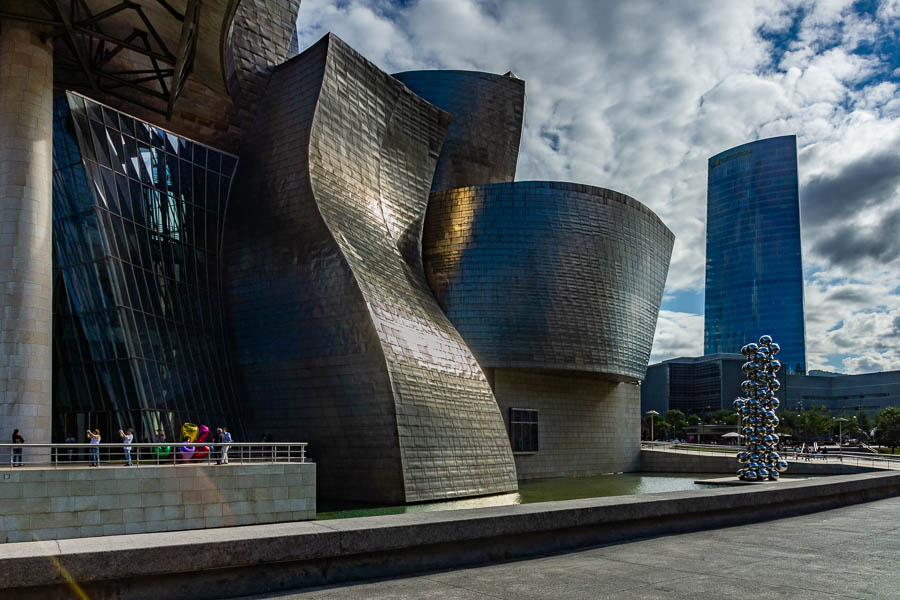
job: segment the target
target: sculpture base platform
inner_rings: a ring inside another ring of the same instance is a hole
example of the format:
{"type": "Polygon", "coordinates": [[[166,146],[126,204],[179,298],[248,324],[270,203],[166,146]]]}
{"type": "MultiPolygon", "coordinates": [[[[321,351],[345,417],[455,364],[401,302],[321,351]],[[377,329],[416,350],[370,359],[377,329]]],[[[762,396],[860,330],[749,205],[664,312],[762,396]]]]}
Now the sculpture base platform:
{"type": "Polygon", "coordinates": [[[788,478],[782,477],[777,480],[773,480],[751,481],[741,480],[734,476],[727,477],[710,479],[696,480],[695,483],[722,486],[733,486],[756,485],[776,484],[780,482],[789,481],[796,481],[806,479],[805,477],[795,478],[788,478]]]}

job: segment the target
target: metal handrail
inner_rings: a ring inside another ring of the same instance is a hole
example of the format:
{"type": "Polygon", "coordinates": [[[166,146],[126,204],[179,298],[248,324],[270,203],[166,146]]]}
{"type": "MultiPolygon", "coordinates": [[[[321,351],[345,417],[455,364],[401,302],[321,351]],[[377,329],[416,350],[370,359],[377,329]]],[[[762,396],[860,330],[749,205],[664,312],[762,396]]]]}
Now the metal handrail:
{"type": "Polygon", "coordinates": [[[30,443],[20,444],[0,443],[0,470],[17,466],[50,466],[60,468],[85,466],[96,462],[96,466],[123,466],[130,455],[132,465],[137,467],[170,465],[174,466],[221,463],[229,464],[284,463],[307,463],[307,442],[230,442],[221,444],[214,442],[161,442],[104,443],[30,443]],[[206,448],[210,451],[196,452],[196,448],[206,448]],[[178,450],[181,448],[195,448],[190,452],[178,450]],[[96,460],[92,455],[95,448],[97,452],[96,460]]]}
{"type": "MultiPolygon", "coordinates": [[[[823,461],[832,463],[836,462],[844,464],[892,470],[900,470],[900,456],[866,454],[847,452],[831,452],[825,453],[795,452],[791,449],[780,450],[782,457],[789,461],[795,461],[814,462],[823,461]]],[[[646,448],[679,453],[702,455],[708,456],[723,455],[733,456],[739,451],[747,448],[743,446],[705,445],[665,442],[657,442],[641,441],[642,448],[646,448]]]]}

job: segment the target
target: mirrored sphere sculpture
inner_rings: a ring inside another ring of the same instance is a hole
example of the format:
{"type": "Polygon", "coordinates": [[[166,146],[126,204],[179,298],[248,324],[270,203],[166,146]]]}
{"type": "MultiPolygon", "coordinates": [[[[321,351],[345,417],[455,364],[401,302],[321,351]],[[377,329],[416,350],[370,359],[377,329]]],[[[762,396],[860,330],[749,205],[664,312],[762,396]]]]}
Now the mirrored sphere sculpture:
{"type": "Polygon", "coordinates": [[[741,369],[748,379],[742,382],[741,389],[746,396],[735,400],[733,405],[738,414],[747,443],[747,450],[738,453],[737,458],[742,467],[736,472],[739,478],[746,481],[777,480],[780,474],[787,470],[788,464],[776,451],[780,439],[776,431],[779,421],[775,413],[781,402],[773,394],[781,387],[775,376],[781,367],[781,362],[774,357],[780,350],[780,346],[768,335],[764,335],[759,338],[759,344],[751,343],[744,346],[741,351],[746,360],[741,369]]]}

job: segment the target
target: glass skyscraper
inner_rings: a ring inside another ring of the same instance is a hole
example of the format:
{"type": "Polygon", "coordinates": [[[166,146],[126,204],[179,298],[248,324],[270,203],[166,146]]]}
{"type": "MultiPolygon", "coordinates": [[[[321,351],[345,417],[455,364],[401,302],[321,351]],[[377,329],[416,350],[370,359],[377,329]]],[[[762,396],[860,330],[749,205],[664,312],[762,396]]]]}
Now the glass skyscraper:
{"type": "Polygon", "coordinates": [[[756,141],[732,148],[710,158],[708,173],[706,272],[704,354],[739,352],[742,345],[755,341],[763,334],[770,334],[782,347],[780,358],[788,372],[806,372],[805,334],[796,141],[795,136],[784,136],[756,141]]]}

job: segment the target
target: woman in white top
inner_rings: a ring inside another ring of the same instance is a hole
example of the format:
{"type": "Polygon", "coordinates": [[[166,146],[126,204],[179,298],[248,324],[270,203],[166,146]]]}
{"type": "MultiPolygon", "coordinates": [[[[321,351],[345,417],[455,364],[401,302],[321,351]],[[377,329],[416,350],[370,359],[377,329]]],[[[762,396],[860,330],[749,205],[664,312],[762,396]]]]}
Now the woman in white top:
{"type": "Polygon", "coordinates": [[[99,444],[101,440],[99,429],[94,429],[92,433],[91,429],[86,431],[89,439],[89,443],[96,446],[90,448],[91,454],[91,467],[99,467],[99,444]]]}
{"type": "Polygon", "coordinates": [[[126,461],[126,466],[133,466],[132,462],[131,455],[132,446],[130,446],[133,440],[134,436],[132,427],[123,432],[122,428],[118,432],[124,444],[124,450],[126,461]]]}

